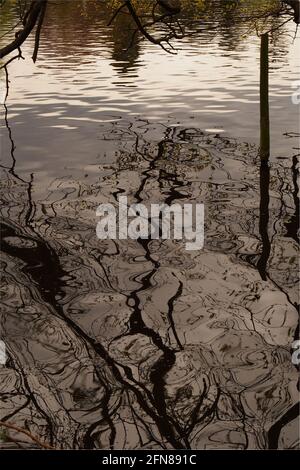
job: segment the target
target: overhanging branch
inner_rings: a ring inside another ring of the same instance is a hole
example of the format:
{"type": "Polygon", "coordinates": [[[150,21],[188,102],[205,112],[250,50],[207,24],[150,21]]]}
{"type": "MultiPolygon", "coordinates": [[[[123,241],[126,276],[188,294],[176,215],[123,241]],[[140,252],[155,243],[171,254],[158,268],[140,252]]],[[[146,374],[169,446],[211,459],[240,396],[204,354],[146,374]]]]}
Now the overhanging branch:
{"type": "Polygon", "coordinates": [[[24,42],[28,37],[32,31],[36,24],[38,20],[40,15],[43,11],[48,0],[34,0],[31,4],[29,9],[29,13],[24,23],[24,27],[16,33],[15,38],[11,43],[0,49],[0,59],[1,59],[16,50],[19,49],[24,42]]]}

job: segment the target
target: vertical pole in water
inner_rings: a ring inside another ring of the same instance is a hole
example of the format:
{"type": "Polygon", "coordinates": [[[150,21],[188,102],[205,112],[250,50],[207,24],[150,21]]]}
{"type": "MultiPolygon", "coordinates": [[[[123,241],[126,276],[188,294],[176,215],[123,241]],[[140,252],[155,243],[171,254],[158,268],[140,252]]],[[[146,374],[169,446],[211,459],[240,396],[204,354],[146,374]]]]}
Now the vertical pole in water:
{"type": "Polygon", "coordinates": [[[268,33],[261,35],[260,68],[260,155],[261,159],[260,170],[260,196],[259,219],[259,231],[262,243],[262,251],[257,264],[257,268],[263,280],[267,281],[267,268],[271,247],[268,231],[269,217],[269,204],[270,198],[269,194],[270,178],[269,160],[270,152],[270,131],[269,108],[269,40],[268,33]]]}
{"type": "Polygon", "coordinates": [[[260,154],[262,160],[268,160],[270,152],[270,131],[269,108],[269,36],[267,32],[261,36],[260,66],[260,154]]]}

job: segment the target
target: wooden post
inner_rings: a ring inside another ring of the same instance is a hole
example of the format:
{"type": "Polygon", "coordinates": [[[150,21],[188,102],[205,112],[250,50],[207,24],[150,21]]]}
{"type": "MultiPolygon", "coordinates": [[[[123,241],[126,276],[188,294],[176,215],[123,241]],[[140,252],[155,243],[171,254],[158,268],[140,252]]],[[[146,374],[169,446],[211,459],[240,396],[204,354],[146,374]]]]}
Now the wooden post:
{"type": "Polygon", "coordinates": [[[270,130],[269,107],[269,41],[269,37],[267,32],[261,36],[260,66],[260,154],[262,160],[268,160],[270,152],[270,130]]]}
{"type": "Polygon", "coordinates": [[[269,40],[268,33],[261,35],[260,69],[260,155],[261,159],[260,172],[260,196],[259,219],[259,231],[262,243],[262,251],[257,264],[257,267],[262,279],[265,281],[267,280],[267,267],[270,254],[271,245],[268,232],[269,216],[269,201],[270,171],[269,167],[270,145],[270,131],[269,108],[269,66],[268,62],[269,48],[269,40]]]}

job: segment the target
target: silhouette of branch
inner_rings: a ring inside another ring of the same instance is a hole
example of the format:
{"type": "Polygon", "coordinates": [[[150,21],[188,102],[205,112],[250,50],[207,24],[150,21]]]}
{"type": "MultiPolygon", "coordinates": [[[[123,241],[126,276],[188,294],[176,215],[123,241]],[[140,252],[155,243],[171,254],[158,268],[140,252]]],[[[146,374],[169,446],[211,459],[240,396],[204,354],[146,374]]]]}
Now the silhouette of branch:
{"type": "Polygon", "coordinates": [[[24,42],[28,37],[37,23],[37,22],[44,7],[48,0],[34,0],[31,4],[28,11],[30,13],[24,17],[23,29],[15,33],[15,38],[12,42],[0,49],[0,59],[1,59],[15,50],[19,49],[24,42]]]}
{"type": "Polygon", "coordinates": [[[9,90],[9,76],[7,66],[16,59],[20,59],[20,58],[24,59],[22,56],[20,47],[18,53],[18,54],[9,59],[5,64],[0,67],[0,71],[2,69],[4,69],[5,73],[6,83],[6,92],[4,98],[3,103],[4,105],[8,96],[9,90]]]}
{"type": "Polygon", "coordinates": [[[109,22],[107,26],[110,26],[121,11],[126,7],[126,3],[123,3],[115,12],[109,22]]]}
{"type": "Polygon", "coordinates": [[[134,37],[138,31],[152,44],[158,45],[167,52],[171,54],[174,48],[170,43],[171,39],[176,38],[183,38],[183,29],[178,22],[176,23],[179,29],[180,34],[177,33],[175,28],[167,21],[173,18],[181,11],[180,7],[174,7],[165,0],[159,0],[155,1],[152,10],[152,21],[144,23],[141,15],[139,15],[131,0],[126,0],[116,11],[109,22],[110,26],[121,11],[122,13],[125,7],[137,26],[137,30],[134,31],[134,37]],[[156,38],[153,34],[149,32],[149,28],[159,24],[168,29],[169,33],[156,38]],[[164,11],[160,16],[156,16],[156,7],[159,7],[164,11]]]}
{"type": "Polygon", "coordinates": [[[45,449],[52,450],[55,448],[46,443],[40,441],[40,439],[33,435],[27,430],[19,427],[15,425],[1,421],[0,422],[0,426],[5,428],[10,429],[23,434],[27,436],[41,447],[45,449]]]}
{"type": "Polygon", "coordinates": [[[300,23],[300,1],[298,0],[282,0],[284,4],[285,4],[291,7],[292,10],[294,15],[294,21],[298,26],[300,23]]]}
{"type": "Polygon", "coordinates": [[[35,43],[34,50],[32,58],[34,63],[35,63],[37,58],[40,41],[40,35],[47,7],[47,1],[43,2],[41,10],[38,18],[38,22],[35,37],[35,43]]]}

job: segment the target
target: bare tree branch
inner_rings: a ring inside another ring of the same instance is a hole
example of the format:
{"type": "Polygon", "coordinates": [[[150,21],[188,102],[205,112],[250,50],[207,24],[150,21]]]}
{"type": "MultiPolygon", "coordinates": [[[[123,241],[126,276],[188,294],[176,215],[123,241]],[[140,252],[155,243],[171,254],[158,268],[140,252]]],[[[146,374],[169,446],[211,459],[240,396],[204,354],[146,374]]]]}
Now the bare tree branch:
{"type": "Polygon", "coordinates": [[[40,41],[40,35],[47,7],[47,0],[44,2],[43,2],[41,10],[38,18],[38,22],[35,37],[35,43],[34,50],[32,58],[34,63],[35,63],[37,58],[40,41]]]}
{"type": "Polygon", "coordinates": [[[47,0],[34,0],[31,4],[30,8],[30,12],[27,17],[25,21],[24,28],[16,33],[15,38],[11,43],[0,49],[0,59],[4,57],[20,47],[24,42],[30,34],[35,26],[42,11],[45,3],[47,3],[47,0]]]}
{"type": "Polygon", "coordinates": [[[54,448],[48,444],[43,442],[38,438],[30,433],[28,430],[24,429],[12,424],[2,421],[0,421],[0,426],[5,428],[10,429],[23,434],[30,438],[30,439],[36,443],[41,447],[45,449],[52,450],[54,450],[54,448]]]}

